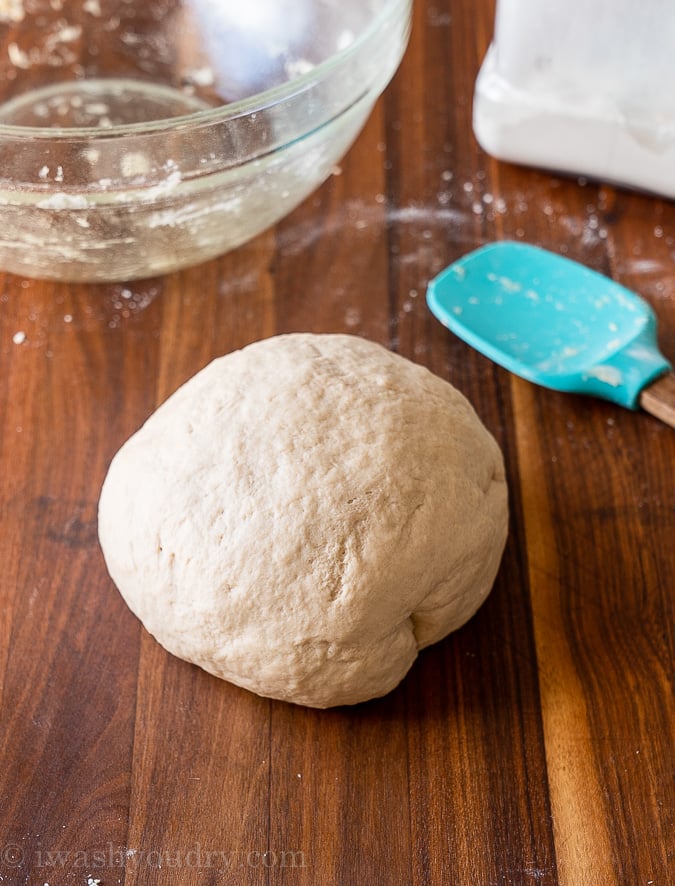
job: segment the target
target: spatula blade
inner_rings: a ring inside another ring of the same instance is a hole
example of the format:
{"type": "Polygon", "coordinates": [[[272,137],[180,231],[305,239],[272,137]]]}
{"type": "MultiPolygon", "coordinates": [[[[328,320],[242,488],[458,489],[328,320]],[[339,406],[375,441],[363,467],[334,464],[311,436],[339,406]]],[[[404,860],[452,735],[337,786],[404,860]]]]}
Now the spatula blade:
{"type": "Polygon", "coordinates": [[[598,396],[633,409],[638,408],[640,390],[671,367],[656,345],[656,317],[648,304],[634,293],[609,278],[567,258],[527,244],[499,242],[478,249],[449,266],[428,285],[427,302],[434,315],[454,333],[494,361],[530,381],[554,389],[598,396]]]}

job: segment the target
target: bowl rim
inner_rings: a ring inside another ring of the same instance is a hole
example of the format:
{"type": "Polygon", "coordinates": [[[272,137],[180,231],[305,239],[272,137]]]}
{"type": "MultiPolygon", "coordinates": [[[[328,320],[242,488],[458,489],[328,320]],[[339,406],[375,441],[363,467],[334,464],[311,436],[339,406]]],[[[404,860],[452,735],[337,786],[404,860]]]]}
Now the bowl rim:
{"type": "Polygon", "coordinates": [[[412,15],[413,0],[388,0],[385,4],[348,45],[307,71],[278,85],[233,102],[180,115],[151,121],[113,126],[108,128],[94,127],[39,127],[0,123],[0,138],[65,142],[84,139],[100,141],[124,137],[150,135],[166,131],[221,124],[225,121],[263,112],[266,109],[298,96],[345,64],[376,36],[383,22],[395,15],[398,10],[408,9],[408,18],[412,15]]]}

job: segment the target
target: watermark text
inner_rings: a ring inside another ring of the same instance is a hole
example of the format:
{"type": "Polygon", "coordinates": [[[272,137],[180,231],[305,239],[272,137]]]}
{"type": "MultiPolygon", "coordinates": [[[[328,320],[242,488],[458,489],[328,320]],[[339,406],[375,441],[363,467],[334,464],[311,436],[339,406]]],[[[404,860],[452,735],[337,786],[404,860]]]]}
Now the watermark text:
{"type": "Polygon", "coordinates": [[[199,843],[183,849],[152,849],[119,847],[110,842],[104,848],[87,850],[54,849],[38,848],[31,852],[26,851],[19,842],[12,842],[0,847],[0,868],[18,869],[31,867],[45,872],[68,871],[87,873],[115,869],[133,870],[148,869],[207,869],[224,872],[239,868],[305,868],[311,866],[306,853],[301,850],[281,849],[260,849],[226,850],[210,848],[199,843]]]}

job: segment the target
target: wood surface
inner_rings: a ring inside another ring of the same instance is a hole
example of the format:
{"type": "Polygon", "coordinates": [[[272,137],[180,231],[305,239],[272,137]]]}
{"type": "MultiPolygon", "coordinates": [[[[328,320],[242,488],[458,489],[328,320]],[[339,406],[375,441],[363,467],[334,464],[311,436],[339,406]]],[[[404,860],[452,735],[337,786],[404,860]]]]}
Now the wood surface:
{"type": "Polygon", "coordinates": [[[671,427],[675,428],[675,372],[670,371],[660,376],[640,392],[639,402],[642,409],[659,418],[671,427]]]}
{"type": "Polygon", "coordinates": [[[669,201],[496,162],[480,151],[471,132],[472,85],[492,33],[492,0],[417,0],[412,41],[399,73],[336,174],[286,220],[230,255],[165,278],[115,285],[66,285],[0,276],[0,613],[0,884],[187,884],[280,884],[506,886],[667,886],[673,875],[673,590],[675,586],[675,432],[654,418],[595,400],[538,389],[488,362],[436,322],[424,304],[426,284],[441,268],[481,243],[508,237],[560,251],[638,290],[656,309],[663,353],[675,357],[675,207],[669,201]],[[162,400],[209,360],[262,337],[293,330],[354,333],[380,342],[449,379],[468,396],[503,448],[510,482],[511,530],[501,569],[489,601],[463,629],[423,653],[397,691],[366,705],[319,712],[255,697],[166,654],[129,612],[107,575],[97,542],[96,511],[100,486],[113,453],[162,400]]]}

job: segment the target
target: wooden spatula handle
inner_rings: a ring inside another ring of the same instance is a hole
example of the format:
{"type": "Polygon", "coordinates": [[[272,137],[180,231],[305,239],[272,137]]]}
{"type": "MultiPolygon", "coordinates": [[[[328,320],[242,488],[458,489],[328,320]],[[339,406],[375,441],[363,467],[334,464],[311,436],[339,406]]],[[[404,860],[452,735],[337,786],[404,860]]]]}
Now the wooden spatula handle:
{"type": "Polygon", "coordinates": [[[639,398],[640,406],[646,411],[675,429],[675,372],[671,371],[657,378],[657,379],[641,391],[639,398]]]}

